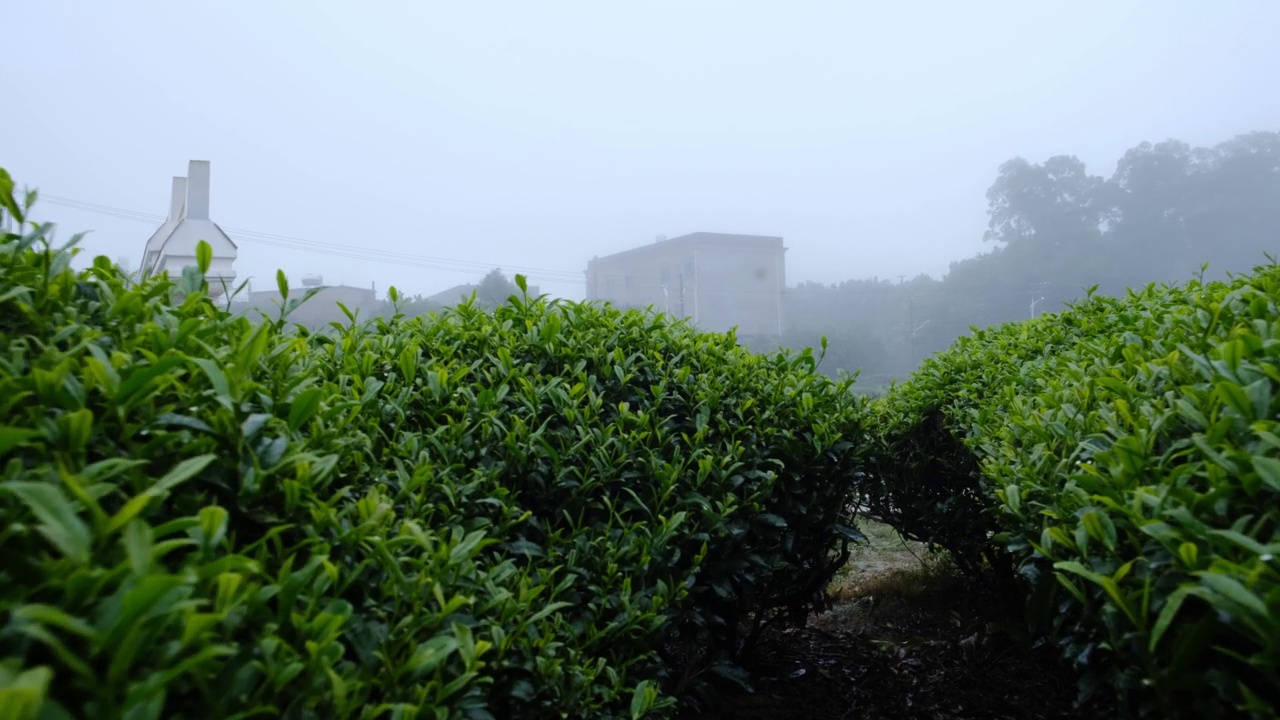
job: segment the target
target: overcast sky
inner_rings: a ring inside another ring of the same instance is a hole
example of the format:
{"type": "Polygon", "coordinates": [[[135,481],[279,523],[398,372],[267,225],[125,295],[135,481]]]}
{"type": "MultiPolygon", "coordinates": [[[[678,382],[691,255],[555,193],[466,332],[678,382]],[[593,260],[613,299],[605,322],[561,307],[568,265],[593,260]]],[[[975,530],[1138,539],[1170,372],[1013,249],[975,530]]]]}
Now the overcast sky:
{"type": "MultiPolygon", "coordinates": [[[[686,232],[709,231],[781,235],[787,240],[789,283],[944,273],[950,262],[983,251],[987,190],[1001,162],[1019,154],[1037,163],[1054,154],[1076,154],[1097,174],[1110,175],[1123,150],[1145,140],[1211,145],[1243,132],[1280,129],[1280,2],[1272,0],[821,2],[739,0],[466,2],[103,2],[42,0],[7,3],[2,15],[6,56],[0,161],[19,181],[50,195],[160,216],[167,212],[170,184],[192,158],[212,161],[212,218],[224,226],[302,239],[343,256],[242,241],[237,272],[268,282],[278,266],[295,278],[320,272],[326,281],[426,294],[482,276],[486,267],[551,269],[528,274],[549,293],[580,299],[588,259],[686,232]],[[390,263],[366,259],[373,250],[403,253],[390,263]]],[[[46,203],[37,218],[57,222],[61,236],[88,229],[87,251],[138,262],[153,225],[46,203]]]]}

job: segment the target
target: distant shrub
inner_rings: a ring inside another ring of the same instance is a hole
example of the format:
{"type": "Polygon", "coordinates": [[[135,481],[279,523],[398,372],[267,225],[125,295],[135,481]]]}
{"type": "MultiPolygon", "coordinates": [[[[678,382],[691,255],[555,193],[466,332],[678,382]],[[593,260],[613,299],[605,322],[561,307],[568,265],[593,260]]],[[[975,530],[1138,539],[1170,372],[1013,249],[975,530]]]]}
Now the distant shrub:
{"type": "Polygon", "coordinates": [[[1154,717],[1275,717],[1280,703],[1280,392],[1280,267],[1268,266],[1228,283],[1148,288],[1117,300],[1093,298],[1055,316],[978,333],[927,363],[918,376],[892,392],[878,410],[888,419],[881,452],[900,453],[904,464],[882,455],[872,504],[885,516],[976,562],[1009,552],[1029,590],[1031,618],[1050,628],[1066,655],[1083,669],[1085,694],[1109,684],[1129,709],[1154,717]],[[959,501],[944,491],[949,481],[965,491],[959,501]]]}
{"type": "MultiPolygon", "coordinates": [[[[708,335],[643,314],[519,297],[489,313],[467,304],[432,319],[382,319],[318,332],[226,314],[205,296],[199,270],[133,285],[104,257],[79,273],[70,269],[72,250],[47,248],[48,227],[32,227],[0,240],[0,707],[5,718],[338,718],[635,717],[670,714],[675,697],[710,672],[737,678],[732,659],[772,619],[797,620],[822,605],[824,585],[847,555],[849,492],[864,451],[862,400],[813,373],[812,355],[752,356],[726,335],[708,335]]],[[[0,201],[21,217],[5,173],[0,201]]]]}

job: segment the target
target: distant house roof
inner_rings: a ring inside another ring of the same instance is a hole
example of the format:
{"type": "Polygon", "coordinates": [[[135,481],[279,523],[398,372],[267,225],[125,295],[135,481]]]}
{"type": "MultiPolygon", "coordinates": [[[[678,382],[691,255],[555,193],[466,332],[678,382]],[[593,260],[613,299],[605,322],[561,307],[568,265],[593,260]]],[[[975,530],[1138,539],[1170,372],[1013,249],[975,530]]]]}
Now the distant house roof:
{"type": "MultiPolygon", "coordinates": [[[[165,232],[165,226],[158,230],[147,243],[145,257],[152,258],[153,262],[146,270],[156,270],[162,264],[160,260],[170,255],[166,251],[174,237],[179,235],[179,229],[186,224],[195,224],[191,221],[185,218],[173,224],[172,228],[165,232]]],[[[201,239],[209,241],[216,251],[217,243],[222,242],[227,244],[233,249],[238,250],[238,246],[217,223],[210,220],[205,222],[216,232],[210,233],[206,231],[204,235],[212,235],[212,237],[201,237],[201,239]]]]}
{"type": "Polygon", "coordinates": [[[429,301],[440,304],[445,304],[454,303],[469,298],[473,292],[478,291],[479,285],[471,283],[464,283],[436,293],[425,298],[429,301]]]}
{"type": "MultiPolygon", "coordinates": [[[[288,294],[291,300],[300,299],[314,291],[314,295],[293,310],[289,317],[292,322],[312,327],[320,327],[332,322],[345,322],[346,315],[339,306],[340,301],[349,311],[361,313],[364,318],[378,311],[379,305],[375,290],[369,287],[360,287],[344,285],[306,286],[290,289],[288,294]]],[[[274,315],[284,304],[278,289],[253,291],[239,295],[232,304],[233,311],[244,311],[255,309],[274,315]]]]}
{"type": "Polygon", "coordinates": [[[690,249],[711,247],[741,249],[746,248],[766,249],[771,248],[781,248],[784,239],[779,236],[773,236],[704,232],[696,232],[648,244],[602,257],[593,258],[591,263],[602,262],[608,263],[614,261],[636,258],[657,253],[666,253],[674,249],[690,249]]]}
{"type": "MultiPolygon", "coordinates": [[[[328,297],[336,294],[355,296],[372,301],[376,301],[376,291],[371,288],[338,284],[333,285],[306,286],[289,288],[289,298],[298,299],[313,291],[316,297],[328,297]]],[[[247,302],[279,302],[281,296],[278,289],[272,288],[267,290],[250,291],[244,294],[247,302]]]]}

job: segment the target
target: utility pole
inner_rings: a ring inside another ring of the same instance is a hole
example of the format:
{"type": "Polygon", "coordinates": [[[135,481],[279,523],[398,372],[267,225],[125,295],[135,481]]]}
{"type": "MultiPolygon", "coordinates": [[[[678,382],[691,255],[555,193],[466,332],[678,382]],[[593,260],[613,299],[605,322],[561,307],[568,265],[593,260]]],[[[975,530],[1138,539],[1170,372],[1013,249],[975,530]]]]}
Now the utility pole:
{"type": "Polygon", "coordinates": [[[679,303],[680,319],[687,317],[685,313],[685,289],[684,274],[680,272],[679,276],[680,284],[679,303]]]}
{"type": "Polygon", "coordinates": [[[909,319],[909,349],[910,355],[908,365],[914,366],[918,357],[916,349],[917,343],[918,333],[931,322],[931,319],[926,319],[918,325],[915,323],[914,312],[914,300],[910,298],[908,303],[909,319]]]}
{"type": "Polygon", "coordinates": [[[1042,289],[1049,284],[1046,281],[1032,284],[1031,291],[1030,316],[1033,320],[1036,316],[1036,307],[1041,301],[1046,300],[1044,296],[1036,297],[1042,289]]]}
{"type": "Polygon", "coordinates": [[[910,332],[909,339],[909,356],[907,365],[910,366],[915,362],[916,353],[915,349],[916,345],[916,340],[914,314],[914,300],[910,298],[908,303],[909,317],[909,323],[908,328],[910,332]]]}

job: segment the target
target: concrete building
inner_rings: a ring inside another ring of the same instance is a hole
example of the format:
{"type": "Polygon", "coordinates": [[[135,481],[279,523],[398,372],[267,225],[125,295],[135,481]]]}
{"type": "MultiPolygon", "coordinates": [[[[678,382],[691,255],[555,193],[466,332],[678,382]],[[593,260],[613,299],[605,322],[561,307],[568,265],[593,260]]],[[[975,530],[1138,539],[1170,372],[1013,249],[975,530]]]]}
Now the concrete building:
{"type": "Polygon", "coordinates": [[[201,240],[208,242],[213,251],[212,263],[206,275],[211,296],[220,296],[225,289],[232,289],[236,274],[233,266],[238,252],[237,246],[218,225],[210,219],[210,162],[192,160],[189,164],[188,177],[173,177],[170,208],[167,219],[147,241],[140,271],[143,276],[155,275],[167,271],[172,279],[180,277],[184,267],[197,265],[196,248],[201,240]]]}
{"type": "Polygon", "coordinates": [[[586,296],[588,300],[604,300],[622,308],[643,308],[648,307],[692,320],[699,328],[720,333],[736,326],[740,336],[772,338],[781,336],[785,282],[785,249],[782,237],[699,232],[669,239],[659,239],[656,243],[591,260],[586,271],[586,296]]]}

